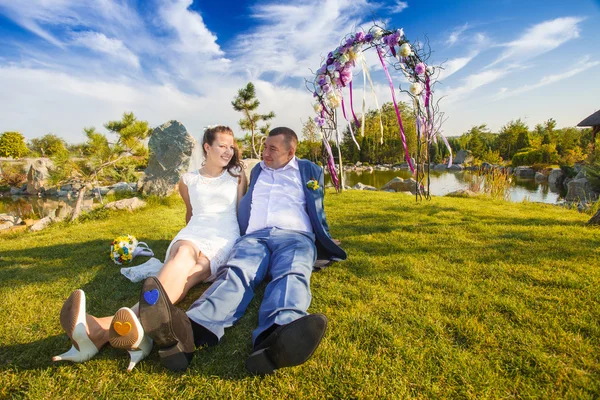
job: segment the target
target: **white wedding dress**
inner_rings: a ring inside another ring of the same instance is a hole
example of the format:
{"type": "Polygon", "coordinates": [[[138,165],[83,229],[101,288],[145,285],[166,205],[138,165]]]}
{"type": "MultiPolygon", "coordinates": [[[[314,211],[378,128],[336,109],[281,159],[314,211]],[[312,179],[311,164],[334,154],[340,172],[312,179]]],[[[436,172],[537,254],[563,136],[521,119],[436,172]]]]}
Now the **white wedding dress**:
{"type": "MultiPolygon", "coordinates": [[[[226,170],[219,176],[213,178],[202,176],[197,169],[196,171],[185,173],[182,177],[183,182],[188,188],[189,196],[192,209],[192,216],[189,222],[174,238],[167,249],[165,260],[169,258],[170,251],[174,243],[180,240],[191,241],[210,260],[211,276],[207,281],[214,280],[218,268],[225,263],[234,244],[240,235],[236,212],[237,198],[238,178],[232,175],[226,170]]],[[[156,275],[162,266],[158,259],[154,258],[139,266],[121,269],[121,273],[134,282],[138,282],[152,275],[156,275]]]]}

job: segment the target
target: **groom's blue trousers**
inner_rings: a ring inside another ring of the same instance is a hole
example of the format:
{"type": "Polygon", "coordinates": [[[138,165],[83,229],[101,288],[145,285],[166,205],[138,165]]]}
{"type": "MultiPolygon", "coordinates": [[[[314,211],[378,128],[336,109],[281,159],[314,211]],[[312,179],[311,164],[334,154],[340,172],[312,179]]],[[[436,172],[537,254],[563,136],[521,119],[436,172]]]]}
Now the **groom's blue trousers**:
{"type": "Polygon", "coordinates": [[[224,333],[224,329],[233,325],[244,313],[254,295],[256,287],[266,278],[270,280],[265,289],[264,297],[259,310],[258,328],[253,332],[252,338],[253,344],[259,335],[274,324],[285,325],[307,314],[307,310],[311,302],[310,279],[316,257],[315,236],[311,233],[273,228],[267,228],[245,235],[238,239],[226,264],[219,268],[216,280],[190,308],[186,314],[191,320],[210,331],[220,340],[224,333]]]}

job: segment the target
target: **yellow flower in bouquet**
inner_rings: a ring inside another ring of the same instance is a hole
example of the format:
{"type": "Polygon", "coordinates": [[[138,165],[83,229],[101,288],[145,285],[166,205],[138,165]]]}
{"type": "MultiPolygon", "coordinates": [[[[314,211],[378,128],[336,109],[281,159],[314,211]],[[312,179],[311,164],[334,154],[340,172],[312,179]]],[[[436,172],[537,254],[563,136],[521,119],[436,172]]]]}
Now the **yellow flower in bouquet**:
{"type": "Polygon", "coordinates": [[[115,240],[111,243],[110,256],[114,263],[120,265],[131,262],[133,258],[133,254],[134,250],[137,246],[138,242],[134,236],[128,234],[126,235],[120,236],[114,239],[115,240]]]}

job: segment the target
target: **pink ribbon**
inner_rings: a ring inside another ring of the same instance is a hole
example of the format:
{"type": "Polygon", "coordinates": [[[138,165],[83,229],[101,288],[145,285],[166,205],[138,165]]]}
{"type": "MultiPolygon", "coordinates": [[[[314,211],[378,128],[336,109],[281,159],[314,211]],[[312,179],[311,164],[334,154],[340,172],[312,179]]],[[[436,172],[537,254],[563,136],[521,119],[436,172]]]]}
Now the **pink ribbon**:
{"type": "Polygon", "coordinates": [[[361,125],[360,124],[355,114],[353,107],[353,89],[352,82],[351,80],[349,84],[350,98],[350,104],[352,115],[353,117],[357,127],[361,125]]]}
{"type": "Polygon", "coordinates": [[[386,65],[382,56],[382,50],[377,46],[377,52],[383,68],[388,80],[390,88],[392,94],[392,98],[400,129],[400,133],[405,152],[405,158],[410,168],[412,173],[414,174],[415,170],[410,157],[408,150],[402,122],[400,113],[397,104],[395,96],[395,91],[393,83],[390,75],[386,65]]]}
{"type": "Polygon", "coordinates": [[[428,74],[426,73],[425,72],[426,77],[425,82],[426,89],[425,104],[426,109],[429,105],[429,102],[431,93],[430,82],[430,78],[428,74]]]}

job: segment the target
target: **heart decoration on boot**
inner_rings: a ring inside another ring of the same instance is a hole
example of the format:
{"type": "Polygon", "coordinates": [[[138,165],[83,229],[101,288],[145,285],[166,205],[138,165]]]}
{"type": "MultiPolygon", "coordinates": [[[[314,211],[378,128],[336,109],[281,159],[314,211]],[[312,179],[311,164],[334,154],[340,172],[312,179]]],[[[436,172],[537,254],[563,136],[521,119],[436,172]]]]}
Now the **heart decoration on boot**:
{"type": "Polygon", "coordinates": [[[124,336],[128,334],[131,330],[131,324],[128,322],[123,323],[116,321],[113,325],[114,329],[120,336],[124,336]]]}
{"type": "Polygon", "coordinates": [[[156,288],[151,290],[147,291],[143,294],[144,299],[149,305],[153,305],[157,303],[159,296],[159,292],[156,288]]]}

